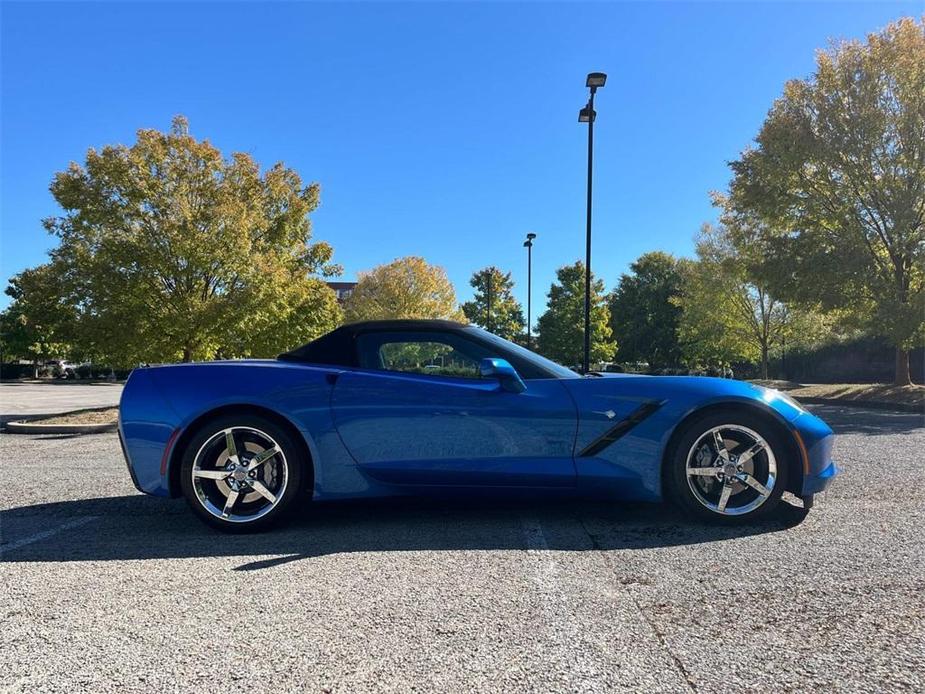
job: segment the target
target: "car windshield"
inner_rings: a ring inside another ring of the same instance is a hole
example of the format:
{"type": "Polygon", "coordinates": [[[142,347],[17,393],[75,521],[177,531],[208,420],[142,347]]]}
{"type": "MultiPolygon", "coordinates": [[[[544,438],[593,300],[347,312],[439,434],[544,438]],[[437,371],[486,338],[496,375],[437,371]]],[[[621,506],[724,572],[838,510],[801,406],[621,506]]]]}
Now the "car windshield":
{"type": "Polygon", "coordinates": [[[514,353],[520,358],[530,362],[547,371],[552,372],[556,378],[582,378],[579,374],[557,363],[512,342],[499,337],[480,328],[468,325],[465,330],[477,333],[480,338],[505,350],[514,353]]]}

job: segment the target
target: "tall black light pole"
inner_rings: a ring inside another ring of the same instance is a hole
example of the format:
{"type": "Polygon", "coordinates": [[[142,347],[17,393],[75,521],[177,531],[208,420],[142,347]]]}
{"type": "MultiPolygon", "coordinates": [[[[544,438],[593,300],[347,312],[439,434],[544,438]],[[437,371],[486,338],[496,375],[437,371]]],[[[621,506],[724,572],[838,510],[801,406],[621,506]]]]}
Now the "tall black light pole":
{"type": "Polygon", "coordinates": [[[536,233],[528,233],[523,246],[528,249],[528,281],[527,304],[527,336],[526,345],[529,350],[531,344],[531,310],[532,288],[532,253],[533,241],[536,237],[536,233]]]}
{"type": "Polygon", "coordinates": [[[596,115],[594,108],[594,98],[597,89],[604,86],[606,81],[607,74],[596,72],[587,74],[586,85],[590,91],[589,102],[579,113],[579,122],[588,123],[588,155],[587,178],[586,246],[585,281],[584,326],[583,372],[588,374],[590,365],[590,337],[591,283],[592,198],[593,146],[593,128],[596,115]]]}

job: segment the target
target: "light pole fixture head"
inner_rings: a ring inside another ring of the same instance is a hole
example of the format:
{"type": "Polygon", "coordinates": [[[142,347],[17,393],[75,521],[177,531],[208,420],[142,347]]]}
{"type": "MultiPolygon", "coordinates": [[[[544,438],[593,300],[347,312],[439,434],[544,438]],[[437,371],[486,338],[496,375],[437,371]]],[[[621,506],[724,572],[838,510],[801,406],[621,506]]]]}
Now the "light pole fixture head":
{"type": "Polygon", "coordinates": [[[527,239],[529,240],[524,241],[523,244],[524,247],[532,247],[533,243],[532,244],[532,240],[527,239]]]}
{"type": "Polygon", "coordinates": [[[596,117],[596,112],[587,105],[580,110],[578,120],[581,123],[590,123],[594,121],[596,117]]]}
{"type": "Polygon", "coordinates": [[[536,238],[537,235],[536,234],[531,232],[532,233],[527,233],[527,238],[528,240],[532,240],[536,238]]]}
{"type": "Polygon", "coordinates": [[[598,72],[592,72],[587,75],[586,84],[587,88],[596,89],[605,85],[607,77],[606,73],[598,72]]]}

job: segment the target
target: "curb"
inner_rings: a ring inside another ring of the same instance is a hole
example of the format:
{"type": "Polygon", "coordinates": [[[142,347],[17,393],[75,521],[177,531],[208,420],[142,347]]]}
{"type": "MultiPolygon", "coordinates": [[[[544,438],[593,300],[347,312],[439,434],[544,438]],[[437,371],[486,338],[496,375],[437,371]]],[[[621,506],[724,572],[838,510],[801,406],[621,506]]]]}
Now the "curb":
{"type": "Polygon", "coordinates": [[[42,424],[23,421],[7,422],[5,426],[5,433],[14,434],[89,434],[113,431],[117,429],[117,422],[101,424],[42,424]]]}
{"type": "Polygon", "coordinates": [[[829,405],[872,409],[908,413],[925,414],[925,405],[916,405],[901,403],[892,403],[880,401],[854,400],[848,400],[817,397],[804,397],[792,396],[800,403],[829,405]]]}
{"type": "Polygon", "coordinates": [[[8,434],[89,434],[102,433],[116,430],[118,426],[117,421],[89,424],[45,424],[41,421],[54,417],[63,415],[102,411],[112,409],[112,406],[102,406],[60,413],[46,414],[26,414],[18,415],[17,419],[0,422],[0,430],[8,434]]]}

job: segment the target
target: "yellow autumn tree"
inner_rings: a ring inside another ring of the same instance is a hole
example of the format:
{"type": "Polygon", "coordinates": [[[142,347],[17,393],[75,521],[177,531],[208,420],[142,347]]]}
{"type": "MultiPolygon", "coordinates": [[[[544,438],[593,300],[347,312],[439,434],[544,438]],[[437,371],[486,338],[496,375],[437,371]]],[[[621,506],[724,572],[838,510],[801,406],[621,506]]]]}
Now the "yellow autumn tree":
{"type": "Polygon", "coordinates": [[[360,273],[357,285],[346,303],[345,314],[348,322],[366,320],[411,318],[460,320],[461,314],[457,306],[455,291],[443,268],[429,264],[421,257],[411,256],[397,259],[390,263],[378,266],[369,271],[360,273]]]}

